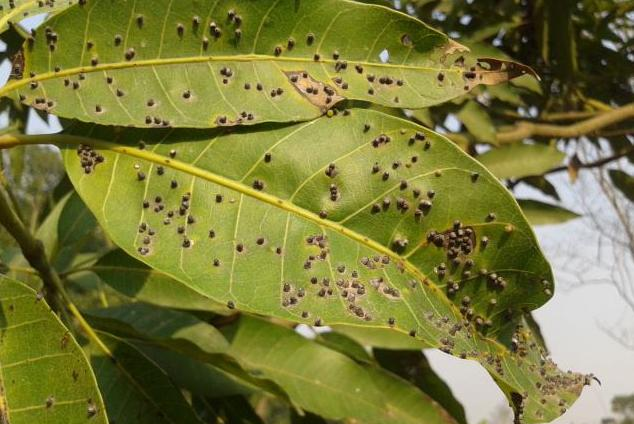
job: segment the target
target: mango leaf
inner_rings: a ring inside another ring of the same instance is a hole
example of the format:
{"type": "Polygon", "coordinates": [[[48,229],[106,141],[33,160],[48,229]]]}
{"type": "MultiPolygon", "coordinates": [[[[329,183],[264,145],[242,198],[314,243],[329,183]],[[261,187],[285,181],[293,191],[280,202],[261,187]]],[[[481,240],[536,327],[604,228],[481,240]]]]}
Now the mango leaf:
{"type": "Polygon", "coordinates": [[[530,199],[518,199],[518,202],[521,208],[528,220],[532,225],[541,225],[560,224],[579,217],[580,215],[562,207],[555,205],[530,199]]]}
{"type": "Polygon", "coordinates": [[[369,110],[356,110],[299,124],[266,127],[267,131],[248,132],[244,129],[146,131],[78,124],[71,135],[56,136],[53,141],[76,143],[64,149],[66,167],[73,184],[112,240],[128,253],[186,286],[232,308],[307,324],[367,326],[413,335],[423,346],[438,347],[453,354],[478,360],[488,369],[511,400],[512,393],[529,394],[523,403],[526,422],[552,419],[560,414],[560,402],[568,404],[577,397],[586,379],[578,374],[563,374],[532,345],[530,331],[516,327],[522,312],[537,308],[553,295],[552,273],[529,226],[509,192],[488,171],[446,139],[411,122],[369,110]],[[134,148],[142,137],[143,149],[134,148]]]}
{"type": "Polygon", "coordinates": [[[6,31],[12,24],[16,24],[28,17],[46,13],[50,16],[54,15],[77,3],[79,0],[0,0],[0,32],[6,31]]]}
{"type": "Polygon", "coordinates": [[[0,367],[2,378],[2,402],[0,410],[0,422],[16,424],[45,423],[55,424],[80,423],[107,423],[104,406],[93,372],[75,339],[52,311],[41,296],[23,284],[0,275],[0,367]]]}
{"type": "Polygon", "coordinates": [[[98,236],[96,231],[97,225],[96,221],[90,210],[86,208],[79,196],[74,192],[68,194],[60,200],[38,229],[36,235],[45,245],[49,259],[57,271],[62,272],[69,269],[77,255],[84,251],[98,251],[105,248],[103,239],[98,236]]]}
{"type": "Polygon", "coordinates": [[[146,127],[207,127],[306,120],[317,117],[343,99],[362,100],[392,107],[420,108],[440,103],[463,94],[479,84],[496,84],[528,72],[522,65],[507,61],[485,62],[480,67],[472,60],[465,66],[462,59],[456,62],[446,56],[465,51],[464,47],[412,17],[380,6],[366,5],[344,0],[305,0],[298,2],[268,0],[236,4],[231,0],[172,1],[168,0],[118,1],[114,7],[111,0],[89,0],[46,22],[46,28],[25,46],[25,75],[33,75],[7,85],[0,94],[18,93],[24,103],[59,116],[106,124],[146,127]],[[381,59],[382,51],[390,57],[381,59]]]}
{"type": "MultiPolygon", "coordinates": [[[[247,393],[257,387],[278,395],[283,393],[278,387],[263,379],[250,377],[237,362],[225,354],[228,348],[228,342],[216,328],[190,314],[140,303],[86,311],[86,315],[90,323],[100,330],[128,339],[147,356],[153,359],[158,358],[157,362],[174,380],[184,382],[184,387],[205,396],[211,396],[209,387],[198,391],[198,378],[202,377],[206,385],[224,383],[239,387],[240,393],[247,393]],[[156,345],[174,352],[178,355],[170,355],[155,349],[156,345]],[[212,370],[199,362],[205,362],[214,366],[212,370]],[[194,371],[196,375],[181,375],[194,371]]],[[[223,387],[222,394],[228,394],[223,387]]]]}
{"type": "Polygon", "coordinates": [[[352,339],[363,346],[373,348],[401,350],[420,350],[422,347],[420,341],[400,332],[384,331],[384,329],[368,327],[363,327],[341,326],[336,325],[331,328],[337,333],[342,334],[352,339]]]}
{"type": "MultiPolygon", "coordinates": [[[[232,396],[218,399],[204,400],[200,402],[202,407],[201,419],[202,418],[207,420],[204,422],[215,423],[250,424],[265,424],[265,422],[258,416],[253,407],[245,397],[241,396],[232,396]]],[[[196,406],[196,397],[193,404],[196,406]]]]}
{"type": "Polygon", "coordinates": [[[496,144],[496,130],[491,118],[485,109],[475,101],[472,100],[465,103],[465,104],[457,114],[458,119],[464,124],[467,129],[476,139],[478,141],[483,143],[496,144]]]}
{"type": "Polygon", "coordinates": [[[231,344],[230,353],[255,372],[275,381],[287,391],[289,395],[300,407],[328,419],[338,419],[349,418],[365,423],[456,423],[447,413],[422,392],[398,377],[375,366],[361,366],[345,355],[302,337],[292,330],[261,320],[242,316],[231,344]]]}
{"type": "Polygon", "coordinates": [[[522,179],[522,182],[538,190],[542,193],[552,197],[559,202],[561,199],[555,187],[546,177],[542,176],[530,176],[522,179]]]}
{"type": "Polygon", "coordinates": [[[182,309],[212,311],[217,313],[228,314],[225,306],[213,300],[206,295],[175,280],[160,271],[151,268],[136,259],[131,257],[121,250],[114,250],[101,257],[94,266],[90,267],[104,282],[117,291],[134,300],[145,302],[161,306],[182,309]]]}
{"type": "Polygon", "coordinates": [[[400,351],[376,349],[372,352],[380,365],[386,369],[398,375],[418,387],[442,406],[458,423],[463,424],[467,423],[465,412],[463,406],[454,396],[449,386],[435,373],[424,354],[419,351],[400,351]]]}
{"type": "Polygon", "coordinates": [[[111,308],[95,309],[86,312],[90,322],[99,328],[116,331],[116,334],[128,337],[151,340],[162,346],[166,346],[195,358],[205,359],[225,352],[228,346],[226,339],[213,327],[188,314],[163,308],[158,308],[140,303],[116,306],[111,308]]]}
{"type": "Polygon", "coordinates": [[[240,372],[236,369],[231,371],[216,367],[210,363],[197,360],[172,350],[165,349],[151,343],[135,341],[135,346],[162,368],[177,386],[187,390],[194,394],[208,398],[220,398],[235,395],[249,395],[265,390],[278,394],[283,394],[280,388],[269,381],[250,375],[245,371],[240,372]]]}
{"type": "Polygon", "coordinates": [[[340,352],[361,363],[370,363],[374,361],[368,351],[359,343],[350,337],[338,332],[329,331],[318,335],[314,340],[333,350],[340,352]]]}
{"type": "Polygon", "coordinates": [[[608,171],[610,178],[612,182],[621,192],[628,199],[634,203],[634,177],[621,170],[616,169],[612,169],[608,171]]]}
{"type": "Polygon", "coordinates": [[[540,144],[535,144],[531,145],[527,144],[516,143],[511,145],[493,149],[478,156],[478,160],[484,165],[497,177],[502,179],[509,178],[520,178],[528,176],[535,176],[540,175],[553,168],[561,164],[566,155],[553,146],[548,146],[540,144]]]}
{"type": "Polygon", "coordinates": [[[99,332],[98,336],[111,352],[110,356],[94,344],[90,344],[85,347],[103,394],[109,419],[112,423],[127,424],[175,424],[201,424],[190,406],[186,401],[182,394],[172,383],[166,373],[144,355],[135,347],[124,339],[120,339],[106,333],[99,332]]]}

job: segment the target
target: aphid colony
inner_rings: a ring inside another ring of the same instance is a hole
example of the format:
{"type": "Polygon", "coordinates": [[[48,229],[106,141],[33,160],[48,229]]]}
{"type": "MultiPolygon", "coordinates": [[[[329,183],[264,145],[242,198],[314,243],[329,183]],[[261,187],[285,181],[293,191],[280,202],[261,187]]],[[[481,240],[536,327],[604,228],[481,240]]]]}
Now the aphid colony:
{"type": "Polygon", "coordinates": [[[80,144],[76,150],[78,156],[80,161],[80,165],[86,174],[89,174],[94,171],[97,166],[105,160],[103,156],[94,150],[89,146],[80,144]]]}

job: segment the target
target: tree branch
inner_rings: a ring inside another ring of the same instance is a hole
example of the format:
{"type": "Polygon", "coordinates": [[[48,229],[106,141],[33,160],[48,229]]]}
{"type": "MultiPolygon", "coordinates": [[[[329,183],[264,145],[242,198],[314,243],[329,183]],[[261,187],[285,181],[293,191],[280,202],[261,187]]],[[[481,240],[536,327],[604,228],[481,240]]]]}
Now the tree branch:
{"type": "MultiPolygon", "coordinates": [[[[579,169],[585,169],[601,167],[607,164],[620,159],[633,153],[634,153],[634,146],[633,146],[618,153],[598,160],[593,162],[578,163],[574,166],[579,169]]],[[[548,170],[545,174],[557,173],[558,172],[567,171],[569,167],[566,165],[562,165],[548,170]]]]}
{"type": "MultiPolygon", "coordinates": [[[[620,152],[615,154],[598,160],[593,162],[581,163],[576,163],[576,168],[581,169],[588,169],[595,168],[603,166],[627,156],[634,153],[634,146],[631,147],[620,152]]],[[[569,170],[567,165],[561,165],[544,172],[541,176],[569,170]]],[[[507,186],[508,189],[511,190],[519,183],[530,177],[524,177],[514,180],[508,181],[507,186]]]]}
{"type": "Polygon", "coordinates": [[[508,144],[528,138],[537,136],[546,137],[573,138],[593,133],[600,129],[619,122],[629,119],[634,118],[634,102],[630,104],[605,112],[583,121],[567,126],[535,123],[524,121],[518,122],[514,127],[504,128],[497,135],[496,139],[499,144],[508,144]]]}
{"type": "Polygon", "coordinates": [[[65,306],[77,321],[88,337],[102,349],[108,356],[113,357],[110,349],[104,344],[84,318],[65,290],[61,279],[48,260],[43,243],[32,235],[23,224],[16,214],[12,206],[6,190],[0,185],[0,223],[18,243],[24,256],[32,267],[38,272],[44,284],[49,305],[65,306]]]}

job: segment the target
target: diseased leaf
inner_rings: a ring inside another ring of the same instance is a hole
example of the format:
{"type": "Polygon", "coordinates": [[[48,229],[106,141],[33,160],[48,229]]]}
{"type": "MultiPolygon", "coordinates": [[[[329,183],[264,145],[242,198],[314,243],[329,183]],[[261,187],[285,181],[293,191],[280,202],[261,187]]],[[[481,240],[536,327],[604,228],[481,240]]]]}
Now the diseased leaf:
{"type": "Polygon", "coordinates": [[[457,114],[458,119],[462,122],[471,134],[480,142],[484,142],[496,145],[496,130],[491,118],[485,109],[476,102],[472,100],[465,103],[465,104],[457,114]]]}
{"type": "Polygon", "coordinates": [[[93,372],[75,339],[52,311],[41,296],[23,284],[0,275],[0,391],[2,395],[0,406],[0,422],[15,424],[47,423],[52,424],[84,423],[88,424],[107,423],[104,406],[93,372]]]}
{"type": "Polygon", "coordinates": [[[72,131],[78,136],[62,138],[84,144],[64,149],[67,170],[77,190],[114,242],[133,256],[191,288],[233,308],[308,324],[367,326],[411,334],[424,345],[480,361],[495,378],[510,399],[513,393],[529,393],[523,404],[525,420],[532,423],[560,415],[559,402],[569,403],[578,396],[585,379],[577,374],[563,374],[539,352],[528,331],[516,327],[523,311],[535,309],[552,296],[552,274],[532,231],[509,192],[490,173],[443,137],[403,120],[369,110],[352,110],[345,114],[299,124],[267,127],[268,131],[225,130],[190,131],[167,130],[154,132],[78,125],[72,131]],[[102,161],[82,166],[80,158],[89,156],[95,148],[102,161]],[[118,144],[86,138],[87,133],[118,144]],[[142,137],[145,149],[134,149],[142,137]]]}
{"type": "Polygon", "coordinates": [[[612,169],[608,171],[611,180],[615,187],[617,187],[626,198],[633,202],[634,202],[634,177],[621,170],[616,169],[612,169]]]}
{"type": "Polygon", "coordinates": [[[88,355],[103,394],[110,422],[121,424],[201,424],[190,406],[181,393],[172,383],[166,373],[144,355],[135,347],[124,339],[120,339],[99,331],[98,336],[112,353],[112,357],[93,344],[87,345],[85,349],[88,355]]]}
{"type": "Polygon", "coordinates": [[[562,207],[555,205],[530,199],[518,199],[518,202],[521,208],[528,220],[532,225],[539,225],[560,224],[579,217],[580,215],[562,207]]]}
{"type": "Polygon", "coordinates": [[[566,155],[553,146],[548,146],[540,144],[525,144],[517,143],[506,146],[493,149],[477,157],[477,159],[490,170],[493,174],[499,178],[519,178],[529,176],[537,176],[561,164],[566,155]]]}
{"type": "Polygon", "coordinates": [[[100,123],[142,127],[209,127],[268,122],[285,122],[312,119],[322,114],[340,99],[362,100],[393,107],[422,108],[459,96],[479,84],[500,83],[518,75],[526,68],[512,62],[484,60],[482,68],[471,58],[465,66],[463,58],[447,57],[465,51],[464,47],[412,17],[383,7],[342,0],[325,0],[236,2],[229,0],[174,1],[156,0],[118,1],[114,7],[111,0],[88,0],[84,6],[75,7],[47,22],[48,31],[40,31],[26,49],[26,75],[35,74],[6,86],[2,93],[18,92],[25,104],[65,117],[100,123]],[[357,30],[361,27],[376,29],[362,34],[357,30]],[[380,58],[383,51],[390,59],[380,58]]]}
{"type": "Polygon", "coordinates": [[[449,386],[435,373],[424,354],[420,351],[400,351],[375,349],[373,353],[375,357],[381,366],[408,381],[417,387],[441,405],[452,417],[457,422],[463,424],[467,423],[465,412],[463,406],[454,396],[449,386]]]}
{"type": "Polygon", "coordinates": [[[350,418],[365,423],[455,423],[451,418],[422,392],[398,377],[375,366],[361,366],[345,355],[302,337],[292,330],[260,320],[242,316],[229,352],[250,369],[276,382],[287,391],[291,399],[302,408],[328,419],[350,418]]]}

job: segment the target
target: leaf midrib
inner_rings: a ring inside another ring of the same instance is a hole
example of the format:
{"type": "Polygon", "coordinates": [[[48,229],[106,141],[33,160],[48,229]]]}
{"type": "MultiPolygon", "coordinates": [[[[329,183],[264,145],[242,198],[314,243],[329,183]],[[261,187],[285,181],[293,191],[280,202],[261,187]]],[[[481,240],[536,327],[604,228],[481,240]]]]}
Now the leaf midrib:
{"type": "MultiPolygon", "coordinates": [[[[277,57],[268,55],[248,54],[238,55],[210,56],[194,56],[171,58],[163,58],[105,63],[94,66],[80,66],[54,72],[46,72],[29,78],[25,78],[9,83],[0,89],[0,96],[4,96],[14,90],[33,82],[38,82],[81,74],[101,72],[111,70],[138,68],[184,64],[190,64],[216,62],[245,62],[249,63],[260,62],[268,62],[279,63],[290,62],[310,64],[336,64],[337,61],[330,59],[323,59],[319,61],[315,61],[311,58],[285,57],[277,57]]],[[[462,68],[452,67],[438,67],[438,68],[413,65],[396,64],[377,62],[370,62],[365,61],[351,61],[364,66],[403,70],[403,69],[416,70],[424,72],[441,72],[459,74],[463,72],[462,68]]]]}

